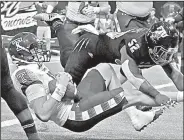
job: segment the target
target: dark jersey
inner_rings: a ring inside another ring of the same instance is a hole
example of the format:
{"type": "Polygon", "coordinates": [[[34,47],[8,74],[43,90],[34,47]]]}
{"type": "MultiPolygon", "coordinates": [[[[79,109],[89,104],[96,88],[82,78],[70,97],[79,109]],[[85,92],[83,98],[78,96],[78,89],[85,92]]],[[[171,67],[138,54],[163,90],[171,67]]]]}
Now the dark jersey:
{"type": "Polygon", "coordinates": [[[134,30],[133,31],[128,33],[124,35],[123,40],[125,40],[125,43],[128,56],[129,56],[135,61],[138,66],[138,67],[143,68],[148,68],[156,64],[151,60],[151,59],[149,55],[148,48],[148,46],[145,40],[145,35],[148,30],[147,28],[142,28],[134,30]]]}
{"type": "Polygon", "coordinates": [[[89,33],[87,33],[80,37],[80,38],[76,43],[73,51],[70,55],[68,59],[67,63],[65,67],[65,72],[66,72],[70,73],[73,78],[73,80],[77,85],[80,82],[83,76],[87,70],[88,69],[95,66],[100,63],[106,62],[107,63],[112,63],[116,62],[113,60],[120,58],[121,54],[120,56],[119,40],[114,41],[107,36],[105,35],[100,35],[100,36],[89,33]],[[114,44],[118,44],[119,45],[114,45],[114,44]]]}
{"type": "Polygon", "coordinates": [[[142,29],[131,30],[125,34],[115,39],[112,39],[106,35],[96,35],[89,33],[83,35],[76,43],[73,51],[69,57],[64,71],[70,73],[73,78],[73,81],[77,84],[79,84],[84,74],[87,70],[88,69],[95,66],[100,63],[115,63],[115,59],[119,59],[121,58],[120,49],[125,46],[126,46],[127,54],[133,59],[134,59],[138,66],[147,68],[153,65],[155,65],[154,64],[150,58],[148,52],[147,44],[146,44],[144,36],[148,29],[144,28],[140,28],[142,29]]]}

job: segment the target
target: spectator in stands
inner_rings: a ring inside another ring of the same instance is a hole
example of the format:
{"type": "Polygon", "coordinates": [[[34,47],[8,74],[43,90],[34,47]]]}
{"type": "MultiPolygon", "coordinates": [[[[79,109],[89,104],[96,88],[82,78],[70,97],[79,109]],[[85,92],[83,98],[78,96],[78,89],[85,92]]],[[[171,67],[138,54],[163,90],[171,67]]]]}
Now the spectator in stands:
{"type": "Polygon", "coordinates": [[[116,3],[117,11],[116,9],[117,15],[117,19],[119,23],[120,29],[120,31],[126,31],[130,29],[135,28],[149,27],[151,25],[149,24],[148,23],[148,19],[150,15],[150,13],[153,7],[153,2],[131,2],[117,1],[116,3]]]}
{"type": "Polygon", "coordinates": [[[181,71],[183,74],[184,70],[184,57],[183,52],[184,54],[183,49],[184,36],[183,38],[184,34],[184,30],[183,25],[184,23],[183,22],[184,18],[183,11],[184,13],[183,9],[183,7],[178,14],[174,17],[174,22],[176,25],[176,26],[180,31],[181,33],[182,31],[182,37],[181,35],[182,39],[182,40],[180,44],[181,58],[181,71]]]}
{"type": "Polygon", "coordinates": [[[66,14],[66,6],[68,5],[68,1],[59,1],[58,3],[54,8],[52,12],[54,13],[65,14],[66,14]]]}
{"type": "MultiPolygon", "coordinates": [[[[43,21],[37,21],[37,34],[38,38],[42,40],[45,39],[46,43],[46,49],[50,51],[51,43],[50,44],[51,35],[51,31],[50,26],[49,26],[43,21]]],[[[37,11],[37,13],[51,13],[54,7],[57,3],[58,2],[35,2],[35,6],[37,11]]]]}
{"type": "Polygon", "coordinates": [[[183,11],[184,13],[183,9],[183,7],[178,14],[174,17],[174,23],[178,24],[177,25],[177,28],[181,29],[179,30],[182,31],[183,29],[183,24],[184,16],[183,11]]]}
{"type": "Polygon", "coordinates": [[[184,22],[183,24],[184,17],[183,12],[183,7],[173,18],[169,18],[168,17],[167,22],[173,23],[177,26],[176,27],[180,32],[180,44],[179,48],[180,46],[181,56],[181,69],[180,67],[182,74],[184,71],[184,63],[183,65],[184,61],[183,48],[183,44],[184,38],[183,40],[184,30],[183,26],[184,22]]]}
{"type": "Polygon", "coordinates": [[[152,8],[151,12],[150,10],[150,17],[148,18],[148,22],[150,25],[154,25],[153,24],[158,22],[159,20],[155,15],[155,8],[152,8]]]}

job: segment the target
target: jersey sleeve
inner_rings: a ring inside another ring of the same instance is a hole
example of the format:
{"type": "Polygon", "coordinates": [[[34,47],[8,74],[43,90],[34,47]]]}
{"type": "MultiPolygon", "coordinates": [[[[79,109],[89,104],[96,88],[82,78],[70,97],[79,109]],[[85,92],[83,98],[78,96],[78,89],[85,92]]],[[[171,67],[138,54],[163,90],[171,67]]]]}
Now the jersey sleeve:
{"type": "Polygon", "coordinates": [[[27,69],[21,69],[15,72],[17,73],[14,74],[14,78],[12,78],[15,84],[16,89],[21,90],[22,93],[27,96],[27,98],[29,102],[35,99],[46,95],[46,91],[45,93],[43,92],[39,92],[38,94],[39,89],[32,89],[36,87],[37,88],[43,88],[43,84],[42,83],[36,75],[35,73],[27,69]],[[33,85],[32,88],[28,88],[32,85],[33,85]],[[38,84],[37,85],[37,86],[34,85],[38,84]]]}

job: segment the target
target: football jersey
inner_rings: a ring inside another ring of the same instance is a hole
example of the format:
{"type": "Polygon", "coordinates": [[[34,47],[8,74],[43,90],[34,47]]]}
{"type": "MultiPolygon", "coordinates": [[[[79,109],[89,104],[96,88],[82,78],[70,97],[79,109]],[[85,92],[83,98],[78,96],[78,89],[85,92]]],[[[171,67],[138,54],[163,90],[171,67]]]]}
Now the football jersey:
{"type": "Polygon", "coordinates": [[[126,46],[126,49],[128,56],[132,58],[140,68],[148,68],[156,64],[151,60],[151,59],[149,55],[147,43],[145,40],[145,34],[147,33],[148,29],[146,28],[139,28],[141,29],[136,29],[129,32],[124,35],[123,38],[124,42],[126,46]]]}
{"type": "MultiPolygon", "coordinates": [[[[55,89],[56,81],[54,78],[54,74],[53,76],[49,71],[48,68],[44,67],[42,68],[44,69],[39,69],[37,64],[28,64],[30,65],[22,66],[18,66],[20,67],[16,70],[14,72],[12,75],[12,79],[16,89],[25,95],[26,95],[27,98],[29,102],[37,98],[45,96],[50,97],[51,93],[53,93],[55,89]],[[34,84],[40,84],[44,87],[45,91],[44,93],[36,92],[38,93],[32,93],[26,94],[25,92],[28,87],[34,84]]],[[[69,113],[73,104],[72,102],[68,101],[66,102],[60,102],[53,112],[53,113],[50,118],[50,119],[60,126],[62,126],[66,121],[68,117],[68,115],[66,115],[66,112],[69,113]]]]}
{"type": "Polygon", "coordinates": [[[102,42],[105,42],[106,45],[101,46],[103,49],[103,53],[107,56],[105,57],[107,64],[108,63],[114,63],[115,59],[120,59],[121,56],[120,51],[122,47],[126,47],[126,51],[128,56],[132,58],[140,68],[148,68],[156,64],[151,60],[151,59],[148,52],[148,48],[147,44],[145,40],[145,34],[147,33],[148,29],[146,28],[140,28],[138,29],[132,29],[128,31],[123,35],[119,37],[114,39],[110,39],[109,37],[105,36],[102,42]],[[107,51],[109,52],[111,53],[107,53],[107,51]],[[108,61],[106,60],[110,60],[111,61],[108,61]]]}
{"type": "Polygon", "coordinates": [[[37,64],[28,64],[30,65],[20,66],[19,66],[17,70],[14,71],[12,75],[12,79],[15,85],[15,88],[19,91],[23,93],[26,96],[25,91],[30,85],[35,84],[43,84],[43,86],[46,92],[44,93],[49,94],[49,88],[48,83],[53,80],[53,78],[49,76],[46,72],[39,69],[37,64]]]}
{"type": "Polygon", "coordinates": [[[128,56],[132,58],[140,68],[148,68],[156,64],[151,60],[151,59],[149,55],[148,48],[147,44],[145,40],[145,34],[147,33],[148,29],[149,28],[141,28],[137,29],[132,29],[128,31],[123,35],[117,38],[113,39],[107,36],[101,36],[99,37],[100,41],[99,40],[96,48],[98,48],[95,50],[100,50],[96,53],[99,55],[103,56],[103,57],[105,60],[98,63],[106,62],[107,63],[114,63],[115,61],[115,59],[120,59],[121,55],[120,52],[121,48],[126,46],[126,51],[128,56]],[[101,44],[99,43],[102,42],[101,44]],[[99,49],[100,48],[102,49],[99,49]]]}

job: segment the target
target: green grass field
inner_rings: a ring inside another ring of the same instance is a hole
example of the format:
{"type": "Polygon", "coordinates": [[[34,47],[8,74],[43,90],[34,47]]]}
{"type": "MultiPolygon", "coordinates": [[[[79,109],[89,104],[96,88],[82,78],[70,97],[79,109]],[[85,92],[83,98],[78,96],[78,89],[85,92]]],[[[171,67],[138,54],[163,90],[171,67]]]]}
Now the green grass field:
{"type": "MultiPolygon", "coordinates": [[[[152,123],[146,128],[140,132],[135,131],[131,124],[131,123],[127,115],[124,111],[109,118],[101,122],[88,131],[80,133],[75,133],[65,129],[58,126],[52,122],[48,122],[44,123],[35,118],[36,125],[41,139],[46,140],[92,140],[97,139],[101,140],[102,139],[107,140],[107,139],[111,140],[116,139],[141,139],[139,140],[146,139],[162,139],[160,140],[173,139],[178,140],[183,139],[183,103],[180,103],[174,108],[169,109],[165,111],[163,115],[159,117],[159,119],[152,123]]],[[[15,140],[26,139],[26,136],[17,119],[10,110],[5,102],[1,99],[1,139],[10,139],[15,140]]],[[[161,68],[156,66],[148,70],[143,71],[144,76],[157,88],[160,90],[176,92],[177,90],[163,72],[161,68]]],[[[59,56],[54,56],[51,62],[46,64],[54,73],[58,71],[62,71],[63,70],[59,62],[59,56]]],[[[12,72],[14,69],[10,60],[10,68],[12,72]]],[[[126,84],[125,87],[129,88],[129,84],[126,84]]]]}

